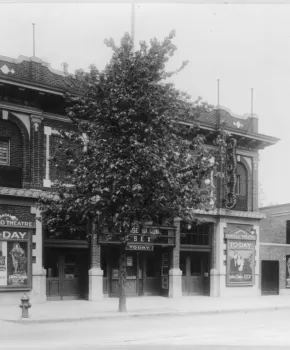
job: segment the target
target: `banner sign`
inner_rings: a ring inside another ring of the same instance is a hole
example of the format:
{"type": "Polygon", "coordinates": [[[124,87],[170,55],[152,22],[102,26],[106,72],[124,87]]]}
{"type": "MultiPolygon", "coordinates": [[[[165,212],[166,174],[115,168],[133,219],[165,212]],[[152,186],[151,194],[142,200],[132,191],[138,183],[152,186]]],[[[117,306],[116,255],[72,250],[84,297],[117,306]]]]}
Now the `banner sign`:
{"type": "Polygon", "coordinates": [[[1,230],[0,228],[0,239],[11,240],[27,240],[28,238],[28,232],[26,231],[21,232],[9,229],[1,230]]]}
{"type": "MultiPolygon", "coordinates": [[[[143,227],[136,225],[138,226],[134,226],[127,237],[128,241],[128,244],[131,243],[142,245],[151,244],[149,245],[175,246],[175,227],[159,226],[161,227],[155,226],[147,226],[143,227]]],[[[120,244],[121,242],[119,238],[122,235],[118,234],[111,234],[103,234],[99,236],[99,243],[107,244],[109,243],[116,244],[120,244]]],[[[141,250],[152,250],[145,248],[141,250]]]]}
{"type": "Polygon", "coordinates": [[[257,236],[255,234],[253,235],[246,233],[231,233],[229,234],[225,234],[225,238],[227,239],[236,240],[246,240],[255,241],[257,240],[257,236]]]}
{"type": "Polygon", "coordinates": [[[0,230],[0,289],[29,289],[31,285],[30,250],[30,235],[28,231],[19,229],[2,227],[0,230]]]}
{"type": "Polygon", "coordinates": [[[34,228],[34,223],[30,221],[26,221],[20,220],[15,216],[6,213],[4,214],[0,214],[0,226],[19,226],[25,228],[34,228]]]}
{"type": "Polygon", "coordinates": [[[255,250],[255,242],[251,241],[247,241],[227,240],[227,286],[254,285],[254,266],[255,262],[254,258],[255,250]]]}
{"type": "Polygon", "coordinates": [[[126,250],[144,251],[152,251],[154,250],[154,246],[144,245],[140,245],[130,244],[128,243],[126,247],[126,250]]]}

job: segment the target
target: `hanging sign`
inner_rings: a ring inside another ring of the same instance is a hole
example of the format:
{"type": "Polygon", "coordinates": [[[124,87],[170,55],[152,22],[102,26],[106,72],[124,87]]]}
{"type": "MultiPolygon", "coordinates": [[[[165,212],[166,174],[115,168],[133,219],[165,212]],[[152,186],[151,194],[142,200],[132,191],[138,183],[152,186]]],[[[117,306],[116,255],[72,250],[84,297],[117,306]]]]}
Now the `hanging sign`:
{"type": "Polygon", "coordinates": [[[34,227],[34,223],[30,221],[24,221],[17,218],[16,216],[5,213],[4,214],[0,214],[0,226],[20,226],[24,228],[32,228],[34,227]]]}
{"type": "Polygon", "coordinates": [[[154,250],[154,246],[145,245],[131,244],[128,243],[126,247],[126,250],[143,251],[152,251],[154,250]]]}

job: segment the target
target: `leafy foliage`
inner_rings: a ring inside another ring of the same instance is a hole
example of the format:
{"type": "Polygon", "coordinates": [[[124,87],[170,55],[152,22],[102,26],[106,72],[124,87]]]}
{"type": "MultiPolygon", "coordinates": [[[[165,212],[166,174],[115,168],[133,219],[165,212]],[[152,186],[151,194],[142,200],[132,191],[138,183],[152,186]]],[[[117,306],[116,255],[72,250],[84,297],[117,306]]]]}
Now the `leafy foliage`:
{"type": "MultiPolygon", "coordinates": [[[[173,84],[166,82],[166,78],[178,73],[187,65],[186,61],[174,72],[166,72],[166,63],[177,49],[172,42],[175,34],[173,30],[161,43],[155,38],[150,41],[150,46],[141,41],[139,50],[133,52],[131,39],[126,33],[118,48],[112,39],[105,41],[106,45],[113,50],[112,58],[103,71],[100,71],[92,64],[88,73],[78,69],[73,79],[78,81],[82,92],[80,96],[65,95],[68,104],[67,115],[72,121],[73,131],[67,133],[62,130],[62,138],[58,145],[60,154],[66,156],[53,159],[57,166],[65,170],[65,176],[54,185],[54,194],[41,198],[40,204],[45,224],[51,229],[69,222],[73,216],[84,222],[89,218],[96,220],[100,230],[105,226],[109,228],[109,232],[121,232],[121,240],[126,241],[132,226],[135,222],[143,223],[149,221],[159,223],[163,220],[172,221],[175,216],[187,221],[195,219],[193,210],[198,209],[208,210],[214,206],[213,190],[210,179],[217,166],[212,152],[207,150],[204,144],[205,138],[194,121],[200,112],[212,108],[200,99],[193,103],[187,94],[175,88],[173,84]],[[189,123],[180,122],[181,115],[183,121],[188,119],[189,123]]],[[[223,136],[216,142],[221,148],[225,146],[223,136]]]]}

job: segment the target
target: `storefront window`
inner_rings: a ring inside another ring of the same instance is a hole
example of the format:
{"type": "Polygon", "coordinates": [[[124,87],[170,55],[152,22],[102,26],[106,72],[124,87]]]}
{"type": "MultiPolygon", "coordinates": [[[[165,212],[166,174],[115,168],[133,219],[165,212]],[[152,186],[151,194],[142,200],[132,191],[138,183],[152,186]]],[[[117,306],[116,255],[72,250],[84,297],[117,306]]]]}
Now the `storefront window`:
{"type": "Polygon", "coordinates": [[[189,225],[185,223],[181,224],[181,244],[188,245],[208,245],[210,244],[209,239],[210,228],[210,224],[190,225],[189,225]]]}
{"type": "Polygon", "coordinates": [[[131,256],[127,256],[126,267],[126,273],[127,277],[136,277],[136,257],[132,255],[131,256]]]}

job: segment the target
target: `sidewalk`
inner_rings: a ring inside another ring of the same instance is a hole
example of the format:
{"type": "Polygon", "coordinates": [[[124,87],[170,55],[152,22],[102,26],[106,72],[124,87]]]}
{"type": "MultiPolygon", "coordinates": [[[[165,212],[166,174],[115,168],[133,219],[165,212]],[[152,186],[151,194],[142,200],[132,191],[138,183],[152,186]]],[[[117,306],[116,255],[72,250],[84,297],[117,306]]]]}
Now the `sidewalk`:
{"type": "Polygon", "coordinates": [[[29,311],[29,318],[21,320],[21,310],[18,305],[0,306],[0,320],[14,322],[37,323],[60,322],[100,319],[158,316],[169,315],[167,316],[213,314],[220,313],[265,311],[267,310],[290,309],[290,296],[262,296],[247,298],[238,297],[222,298],[217,298],[195,296],[173,299],[162,297],[143,297],[127,298],[127,313],[118,313],[118,298],[105,298],[101,301],[97,302],[82,301],[78,300],[68,301],[51,301],[41,304],[33,304],[29,311]]]}

